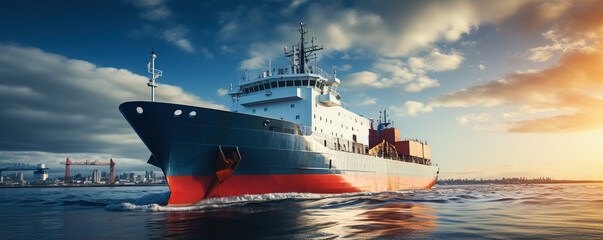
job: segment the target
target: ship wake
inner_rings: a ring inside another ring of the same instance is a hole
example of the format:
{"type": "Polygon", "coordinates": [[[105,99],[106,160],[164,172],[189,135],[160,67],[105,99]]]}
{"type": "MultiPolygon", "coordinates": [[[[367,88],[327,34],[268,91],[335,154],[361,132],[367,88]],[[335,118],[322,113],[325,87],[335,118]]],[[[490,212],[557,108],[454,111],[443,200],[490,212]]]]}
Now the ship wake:
{"type": "Polygon", "coordinates": [[[296,193],[274,193],[251,195],[244,195],[232,197],[215,198],[205,199],[193,205],[181,206],[166,206],[171,192],[155,193],[147,194],[137,199],[120,203],[106,205],[105,209],[109,211],[142,211],[165,212],[188,212],[203,211],[231,207],[239,207],[256,204],[271,203],[282,201],[317,200],[324,199],[328,199],[331,204],[338,203],[337,199],[342,199],[341,204],[345,204],[350,198],[359,197],[372,197],[378,195],[391,193],[404,194],[415,193],[417,190],[406,190],[402,191],[374,193],[375,192],[366,192],[335,194],[296,193]]]}

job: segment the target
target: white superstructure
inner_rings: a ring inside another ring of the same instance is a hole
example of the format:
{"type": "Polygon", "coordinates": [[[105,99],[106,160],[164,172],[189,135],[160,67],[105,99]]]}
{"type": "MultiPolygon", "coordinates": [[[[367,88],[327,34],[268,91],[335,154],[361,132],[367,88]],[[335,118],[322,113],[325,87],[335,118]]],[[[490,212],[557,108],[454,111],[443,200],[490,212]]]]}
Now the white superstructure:
{"type": "Polygon", "coordinates": [[[312,38],[312,47],[306,47],[304,41],[304,25],[300,24],[301,41],[299,45],[293,47],[291,51],[287,52],[285,47],[285,55],[291,58],[290,65],[284,68],[272,68],[269,63],[269,70],[264,72],[255,78],[244,77],[237,89],[231,89],[229,93],[233,101],[232,110],[237,112],[285,120],[298,123],[305,135],[313,135],[324,140],[325,145],[334,143],[337,145],[328,147],[346,151],[360,152],[361,149],[356,150],[358,144],[369,146],[368,138],[370,123],[368,119],[350,111],[341,100],[341,96],[337,91],[340,81],[335,74],[329,74],[317,67],[307,65],[315,52],[323,49],[316,46],[312,38]]]}

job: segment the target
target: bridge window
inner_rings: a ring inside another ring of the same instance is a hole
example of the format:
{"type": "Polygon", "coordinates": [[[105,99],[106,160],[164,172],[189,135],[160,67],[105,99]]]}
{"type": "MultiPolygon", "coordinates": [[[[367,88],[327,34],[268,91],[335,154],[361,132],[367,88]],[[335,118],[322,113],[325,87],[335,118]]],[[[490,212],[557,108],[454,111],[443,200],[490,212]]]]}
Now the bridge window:
{"type": "Polygon", "coordinates": [[[310,86],[315,86],[316,82],[316,80],[310,80],[310,86]]]}
{"type": "Polygon", "coordinates": [[[303,86],[307,86],[308,84],[308,80],[303,80],[302,83],[303,86]]]}
{"type": "Polygon", "coordinates": [[[269,83],[265,83],[264,86],[265,89],[270,89],[271,88],[269,83]]]}
{"type": "Polygon", "coordinates": [[[253,88],[255,92],[259,91],[259,87],[257,85],[253,87],[253,88]]]}
{"type": "Polygon", "coordinates": [[[244,90],[245,94],[249,94],[249,89],[245,88],[244,90]]]}
{"type": "Polygon", "coordinates": [[[290,81],[286,81],[286,85],[289,86],[293,86],[293,80],[288,80],[290,81]]]}
{"type": "Polygon", "coordinates": [[[279,81],[278,83],[278,87],[285,87],[285,81],[279,81]]]}
{"type": "Polygon", "coordinates": [[[295,82],[295,86],[301,86],[301,80],[296,80],[295,82]]]}
{"type": "Polygon", "coordinates": [[[272,88],[277,88],[278,83],[275,81],[276,82],[271,82],[270,84],[272,88]]]}
{"type": "Polygon", "coordinates": [[[263,85],[259,85],[259,90],[264,90],[264,86],[263,85]]]}
{"type": "Polygon", "coordinates": [[[248,88],[250,93],[253,93],[254,91],[252,87],[250,87],[248,88]]]}

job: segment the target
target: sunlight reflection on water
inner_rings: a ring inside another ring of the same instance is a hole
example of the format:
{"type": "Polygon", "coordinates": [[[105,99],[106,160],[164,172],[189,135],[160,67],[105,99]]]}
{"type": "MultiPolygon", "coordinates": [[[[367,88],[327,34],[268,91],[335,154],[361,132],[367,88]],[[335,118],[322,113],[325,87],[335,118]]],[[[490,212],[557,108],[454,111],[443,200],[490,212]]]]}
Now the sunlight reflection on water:
{"type": "Polygon", "coordinates": [[[196,205],[185,207],[165,207],[169,193],[165,187],[144,187],[77,189],[0,189],[0,233],[3,239],[16,239],[31,238],[42,235],[49,238],[61,238],[67,236],[88,236],[94,238],[162,238],[166,237],[189,238],[349,238],[562,238],[598,238],[603,235],[603,184],[561,184],[557,185],[499,185],[443,186],[430,190],[330,195],[290,193],[246,196],[203,201],[196,205]]]}

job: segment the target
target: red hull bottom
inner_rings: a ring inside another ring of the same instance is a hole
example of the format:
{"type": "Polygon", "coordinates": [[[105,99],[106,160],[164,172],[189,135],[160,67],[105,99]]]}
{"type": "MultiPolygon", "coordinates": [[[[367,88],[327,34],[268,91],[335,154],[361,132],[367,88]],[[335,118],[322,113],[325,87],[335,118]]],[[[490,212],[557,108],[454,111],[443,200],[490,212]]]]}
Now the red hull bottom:
{"type": "Polygon", "coordinates": [[[429,189],[436,183],[436,178],[419,177],[391,176],[353,175],[299,174],[301,175],[232,175],[227,180],[220,184],[214,175],[206,176],[167,176],[167,180],[171,191],[171,195],[169,200],[168,205],[188,205],[196,203],[204,198],[223,197],[228,197],[249,194],[284,193],[290,192],[309,193],[346,193],[367,191],[374,192],[388,191],[408,189],[429,189]]]}

